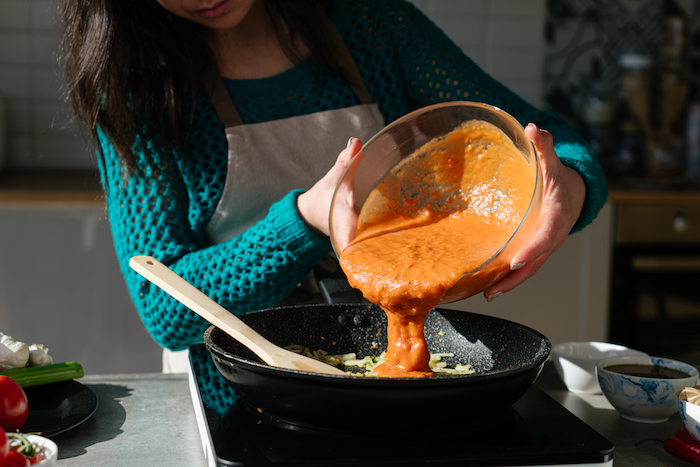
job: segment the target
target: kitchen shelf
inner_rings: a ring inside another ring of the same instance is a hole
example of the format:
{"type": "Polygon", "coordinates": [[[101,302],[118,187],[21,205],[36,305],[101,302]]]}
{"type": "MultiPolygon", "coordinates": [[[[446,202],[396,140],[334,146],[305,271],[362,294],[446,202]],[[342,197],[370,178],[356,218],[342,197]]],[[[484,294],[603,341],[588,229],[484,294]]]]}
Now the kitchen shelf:
{"type": "Polygon", "coordinates": [[[98,172],[94,171],[68,171],[11,170],[0,175],[0,206],[34,206],[38,205],[99,207],[104,206],[104,197],[101,189],[98,172]]]}
{"type": "Polygon", "coordinates": [[[689,189],[677,190],[670,190],[611,188],[609,192],[609,196],[608,201],[616,204],[679,204],[683,205],[688,204],[700,205],[700,190],[689,189]]]}

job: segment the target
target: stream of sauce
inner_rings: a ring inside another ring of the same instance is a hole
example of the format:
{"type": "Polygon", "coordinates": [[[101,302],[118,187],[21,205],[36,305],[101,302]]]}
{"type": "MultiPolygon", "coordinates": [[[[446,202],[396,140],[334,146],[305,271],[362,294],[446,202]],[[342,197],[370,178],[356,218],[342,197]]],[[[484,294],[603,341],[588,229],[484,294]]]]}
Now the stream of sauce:
{"type": "Polygon", "coordinates": [[[466,122],[447,135],[429,142],[393,169],[370,195],[364,204],[358,222],[358,235],[340,255],[340,263],[351,285],[362,292],[366,299],[380,306],[386,313],[388,321],[387,335],[388,343],[385,362],[374,370],[379,376],[396,377],[421,377],[434,375],[428,364],[430,357],[424,334],[424,323],[430,311],[441,302],[446,293],[466,274],[483,264],[503,246],[515,231],[527,211],[535,184],[534,169],[501,130],[487,122],[474,120],[466,122]]]}

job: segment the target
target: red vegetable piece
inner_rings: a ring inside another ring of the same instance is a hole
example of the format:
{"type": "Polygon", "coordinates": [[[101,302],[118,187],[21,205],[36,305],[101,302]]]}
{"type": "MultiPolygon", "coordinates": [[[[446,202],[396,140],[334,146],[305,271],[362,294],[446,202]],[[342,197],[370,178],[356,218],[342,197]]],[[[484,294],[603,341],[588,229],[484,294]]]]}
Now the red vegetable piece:
{"type": "Polygon", "coordinates": [[[2,461],[6,456],[9,451],[9,441],[6,434],[4,430],[0,428],[0,461],[2,461]]]}
{"type": "Polygon", "coordinates": [[[682,425],[675,430],[674,435],[677,438],[691,445],[700,447],[696,441],[692,438],[685,427],[682,425]]]}
{"type": "Polygon", "coordinates": [[[21,429],[27,421],[29,410],[28,400],[24,391],[20,385],[13,379],[0,374],[0,427],[6,431],[13,432],[21,429]]]}
{"type": "Polygon", "coordinates": [[[42,453],[38,453],[33,457],[29,459],[29,465],[33,465],[37,464],[43,460],[44,460],[44,456],[42,453]]]}
{"type": "Polygon", "coordinates": [[[687,443],[675,437],[671,437],[666,439],[664,443],[664,449],[671,454],[696,466],[700,467],[700,448],[697,444],[693,445],[687,443]]]}
{"type": "Polygon", "coordinates": [[[12,450],[2,459],[0,459],[0,467],[25,467],[30,466],[29,460],[24,456],[16,451],[12,450]]]}

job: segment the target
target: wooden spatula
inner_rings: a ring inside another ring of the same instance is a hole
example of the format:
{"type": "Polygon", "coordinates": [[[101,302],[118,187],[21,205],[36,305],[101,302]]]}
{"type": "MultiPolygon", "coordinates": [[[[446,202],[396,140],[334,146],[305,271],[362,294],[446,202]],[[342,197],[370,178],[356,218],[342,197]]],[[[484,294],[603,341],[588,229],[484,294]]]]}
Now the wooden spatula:
{"type": "Polygon", "coordinates": [[[131,268],[197,314],[232,337],[255,353],[268,365],[276,367],[318,373],[346,375],[343,371],[330,365],[279,347],[268,341],[238,318],[160,262],[149,256],[136,256],[131,258],[129,263],[131,268]]]}

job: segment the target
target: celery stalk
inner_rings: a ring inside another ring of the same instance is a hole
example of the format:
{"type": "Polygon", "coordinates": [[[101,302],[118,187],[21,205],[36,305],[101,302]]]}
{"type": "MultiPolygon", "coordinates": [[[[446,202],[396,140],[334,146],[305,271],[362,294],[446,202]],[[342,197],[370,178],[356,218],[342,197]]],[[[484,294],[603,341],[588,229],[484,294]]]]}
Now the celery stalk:
{"type": "Polygon", "coordinates": [[[47,384],[80,378],[84,376],[84,371],[81,365],[75,361],[41,366],[8,370],[0,373],[0,375],[8,376],[20,384],[23,388],[47,384]]]}

